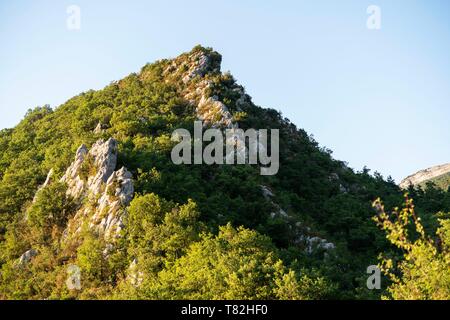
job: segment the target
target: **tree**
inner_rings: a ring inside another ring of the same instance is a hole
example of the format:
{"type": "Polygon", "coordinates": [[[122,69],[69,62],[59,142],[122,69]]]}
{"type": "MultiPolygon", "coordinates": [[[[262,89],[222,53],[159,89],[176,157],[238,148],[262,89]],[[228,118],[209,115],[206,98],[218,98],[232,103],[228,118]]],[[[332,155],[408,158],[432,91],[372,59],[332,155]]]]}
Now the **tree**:
{"type": "Polygon", "coordinates": [[[327,283],[322,279],[311,279],[305,275],[298,279],[294,272],[285,268],[269,238],[254,231],[241,227],[236,229],[229,224],[220,228],[219,235],[204,234],[200,240],[192,245],[184,256],[179,259],[170,267],[160,272],[157,281],[144,282],[140,294],[147,298],[168,299],[296,299],[319,298],[327,289],[327,283]],[[318,285],[316,295],[310,290],[313,285],[318,285]]]}
{"type": "Polygon", "coordinates": [[[427,236],[420,218],[416,216],[413,200],[407,197],[403,209],[395,208],[391,214],[386,213],[381,200],[376,200],[373,204],[379,214],[373,218],[386,233],[389,241],[402,251],[403,259],[395,263],[393,258],[381,256],[381,269],[388,276],[392,283],[388,289],[389,295],[384,298],[401,299],[417,299],[450,300],[450,219],[439,219],[440,227],[437,231],[435,239],[427,236]]]}
{"type": "Polygon", "coordinates": [[[178,258],[184,254],[191,244],[198,239],[198,235],[203,226],[198,221],[199,213],[196,204],[191,200],[181,206],[165,200],[152,193],[142,196],[138,196],[134,198],[129,207],[129,214],[127,222],[127,239],[131,242],[128,250],[130,257],[136,258],[147,276],[154,274],[159,271],[166,265],[170,265],[178,258]]]}
{"type": "Polygon", "coordinates": [[[54,232],[59,234],[65,226],[68,219],[74,208],[74,203],[72,199],[65,194],[67,189],[64,183],[56,181],[41,189],[37,193],[33,202],[26,212],[26,218],[30,227],[37,237],[36,241],[47,241],[55,236],[54,232]]]}

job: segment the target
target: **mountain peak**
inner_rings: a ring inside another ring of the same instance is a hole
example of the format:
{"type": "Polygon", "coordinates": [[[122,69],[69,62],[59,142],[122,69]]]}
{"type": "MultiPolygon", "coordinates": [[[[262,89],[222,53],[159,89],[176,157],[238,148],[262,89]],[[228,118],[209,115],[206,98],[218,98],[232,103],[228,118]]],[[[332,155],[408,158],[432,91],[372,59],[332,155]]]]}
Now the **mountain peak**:
{"type": "Polygon", "coordinates": [[[181,55],[171,60],[171,62],[164,71],[165,75],[173,74],[180,78],[185,84],[196,77],[204,77],[207,73],[216,74],[220,74],[222,56],[211,48],[206,48],[198,45],[189,52],[181,54],[181,55]]]}
{"type": "MultiPolygon", "coordinates": [[[[244,88],[236,83],[230,73],[221,73],[221,66],[222,56],[211,48],[206,48],[198,45],[189,52],[184,53],[173,59],[163,61],[162,74],[164,83],[171,83],[175,85],[180,94],[195,110],[197,118],[203,121],[205,125],[217,127],[235,127],[238,125],[234,121],[234,113],[242,111],[244,106],[251,103],[251,99],[245,92],[244,88]]],[[[140,77],[146,78],[145,69],[140,77]]]]}

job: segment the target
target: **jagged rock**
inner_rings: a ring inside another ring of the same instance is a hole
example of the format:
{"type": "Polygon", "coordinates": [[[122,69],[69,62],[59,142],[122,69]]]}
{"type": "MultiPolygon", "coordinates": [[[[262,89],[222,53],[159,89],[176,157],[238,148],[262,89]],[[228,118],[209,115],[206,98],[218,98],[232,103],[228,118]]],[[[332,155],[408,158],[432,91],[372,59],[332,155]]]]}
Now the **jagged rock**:
{"type": "Polygon", "coordinates": [[[114,170],[117,162],[117,141],[111,138],[106,141],[102,140],[99,140],[94,144],[89,152],[84,144],[79,147],[76,153],[75,160],[66,171],[65,175],[61,179],[61,181],[66,183],[68,187],[67,194],[71,196],[75,199],[79,199],[89,192],[91,196],[95,196],[101,192],[102,183],[105,183],[114,170]],[[90,159],[92,163],[88,163],[88,166],[92,166],[94,168],[88,168],[93,170],[97,174],[89,176],[86,182],[82,170],[83,169],[87,169],[82,167],[85,163],[86,159],[90,159]]]}
{"type": "Polygon", "coordinates": [[[213,83],[209,80],[202,80],[197,85],[195,90],[189,91],[183,96],[193,105],[196,106],[196,110],[197,118],[203,121],[205,126],[220,127],[232,128],[238,126],[233,123],[233,117],[227,106],[219,100],[217,96],[208,96],[207,94],[208,90],[213,83]]]}
{"type": "MultiPolygon", "coordinates": [[[[208,90],[212,85],[212,81],[208,79],[203,79],[195,82],[195,89],[188,87],[184,93],[184,98],[196,107],[197,118],[204,122],[205,126],[233,128],[238,126],[233,123],[232,115],[227,106],[215,96],[208,95],[208,90]]],[[[209,55],[218,53],[211,53],[208,55],[205,51],[200,51],[190,55],[184,65],[177,67],[175,61],[165,72],[172,70],[178,70],[187,64],[188,70],[182,77],[182,81],[186,84],[194,79],[204,77],[207,72],[220,72],[220,58],[218,62],[209,55]]],[[[244,105],[247,101],[247,97],[243,92],[243,88],[236,85],[236,88],[241,91],[244,96],[238,105],[244,105]]]]}
{"type": "Polygon", "coordinates": [[[74,162],[69,166],[64,175],[59,181],[64,182],[68,185],[67,194],[75,198],[79,198],[84,190],[84,181],[80,178],[79,174],[81,166],[88,151],[87,147],[83,144],[77,149],[74,162]]]}
{"type": "Polygon", "coordinates": [[[285,211],[278,206],[276,204],[276,208],[277,210],[273,212],[272,211],[270,215],[272,217],[270,218],[280,217],[284,218],[288,218],[289,216],[285,211]]]}
{"type": "Polygon", "coordinates": [[[102,127],[102,124],[99,122],[93,131],[94,134],[99,134],[105,131],[103,129],[102,127]]]}
{"type": "Polygon", "coordinates": [[[115,246],[110,243],[107,243],[102,253],[105,258],[108,258],[109,254],[113,251],[114,247],[115,246]]]}
{"type": "Polygon", "coordinates": [[[217,96],[209,97],[205,97],[203,94],[202,96],[196,110],[198,118],[203,121],[206,125],[210,125],[214,127],[232,127],[232,116],[225,104],[218,100],[217,96]]]}
{"type": "Polygon", "coordinates": [[[213,65],[211,57],[204,52],[200,51],[189,56],[189,69],[186,74],[182,79],[183,82],[186,83],[197,76],[203,77],[208,70],[220,71],[220,65],[213,65]]]}
{"type": "Polygon", "coordinates": [[[53,168],[51,168],[48,173],[45,181],[41,187],[40,188],[40,189],[44,188],[50,184],[51,183],[54,172],[53,168]]]}
{"type": "MultiPolygon", "coordinates": [[[[310,226],[305,226],[300,222],[296,222],[294,226],[295,228],[296,238],[294,241],[294,243],[300,246],[304,247],[304,251],[309,254],[310,254],[318,250],[330,251],[336,248],[335,244],[323,238],[313,235],[310,226]]],[[[325,251],[325,257],[328,255],[325,251]]]]}
{"type": "Polygon", "coordinates": [[[24,266],[30,262],[38,253],[36,250],[32,249],[29,250],[22,254],[18,260],[17,265],[20,266],[24,266]]]}
{"type": "Polygon", "coordinates": [[[305,253],[306,251],[309,255],[310,254],[317,250],[323,250],[327,251],[335,249],[336,247],[334,243],[330,242],[325,239],[315,236],[311,236],[303,234],[300,234],[295,242],[298,244],[304,244],[305,246],[305,253]]]}
{"type": "Polygon", "coordinates": [[[244,95],[242,96],[236,100],[236,105],[238,109],[238,111],[241,111],[243,106],[245,106],[248,102],[249,98],[248,100],[247,95],[244,95]]]}
{"type": "Polygon", "coordinates": [[[69,223],[68,227],[64,234],[64,239],[80,232],[83,222],[87,222],[90,229],[103,236],[105,240],[111,240],[120,235],[120,231],[124,228],[124,218],[126,214],[125,208],[131,200],[134,193],[134,189],[132,179],[132,174],[124,167],[117,171],[114,171],[117,163],[117,141],[111,138],[106,141],[102,140],[97,141],[88,152],[86,147],[83,145],[78,149],[75,160],[70,166],[61,180],[67,183],[69,187],[67,194],[79,200],[80,204],[87,197],[88,201],[88,205],[82,206],[77,212],[74,217],[69,223]],[[81,168],[86,164],[90,166],[87,174],[87,178],[83,176],[85,173],[86,168],[81,168]]]}
{"type": "Polygon", "coordinates": [[[34,203],[36,201],[39,191],[46,187],[52,182],[52,177],[53,179],[54,172],[53,168],[51,169],[50,169],[47,175],[45,182],[40,186],[35,194],[35,195],[32,202],[34,203]]]}
{"type": "Polygon", "coordinates": [[[268,200],[270,200],[270,198],[274,197],[274,195],[270,189],[266,186],[262,185],[260,185],[261,190],[264,197],[268,200]]]}
{"type": "Polygon", "coordinates": [[[88,178],[88,189],[93,195],[97,195],[102,191],[101,186],[102,184],[107,182],[108,178],[110,177],[114,170],[117,162],[117,140],[110,138],[105,142],[102,140],[97,141],[92,147],[89,153],[94,159],[94,164],[97,173],[95,175],[88,178]]]}
{"type": "Polygon", "coordinates": [[[124,226],[124,218],[126,214],[126,210],[124,209],[130,202],[133,196],[134,190],[131,173],[126,168],[122,167],[119,171],[113,172],[106,183],[106,187],[104,192],[98,201],[98,205],[90,221],[90,228],[96,230],[99,234],[103,234],[107,240],[119,235],[124,226]]]}
{"type": "MultiPolygon", "coordinates": [[[[233,117],[228,106],[216,96],[211,95],[209,90],[214,83],[208,75],[220,73],[221,56],[216,52],[203,49],[195,49],[190,54],[180,56],[176,59],[162,72],[168,82],[170,78],[176,81],[181,79],[181,82],[186,86],[183,93],[184,98],[192,105],[196,107],[197,118],[204,121],[205,126],[217,127],[234,128],[238,127],[237,123],[233,123],[233,117]]],[[[251,103],[251,99],[245,92],[243,87],[234,83],[230,85],[229,89],[235,92],[239,95],[235,102],[237,111],[242,111],[242,108],[251,103]]]]}
{"type": "Polygon", "coordinates": [[[310,254],[315,250],[319,249],[326,250],[330,250],[335,249],[335,245],[333,243],[329,242],[325,239],[318,237],[307,237],[306,240],[307,243],[306,252],[310,254]]]}
{"type": "Polygon", "coordinates": [[[415,186],[427,181],[445,174],[450,172],[450,163],[446,164],[440,165],[429,168],[418,172],[403,179],[399,185],[403,189],[407,189],[411,185],[415,186]]]}

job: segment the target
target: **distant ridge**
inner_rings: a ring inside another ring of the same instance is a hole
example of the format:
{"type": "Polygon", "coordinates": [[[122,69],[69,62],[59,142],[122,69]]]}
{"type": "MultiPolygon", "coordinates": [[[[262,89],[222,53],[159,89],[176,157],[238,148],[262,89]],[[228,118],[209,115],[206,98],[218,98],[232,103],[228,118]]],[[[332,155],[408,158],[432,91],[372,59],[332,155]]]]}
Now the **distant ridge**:
{"type": "Polygon", "coordinates": [[[442,177],[450,174],[450,163],[446,163],[448,164],[439,165],[426,169],[418,171],[418,172],[403,179],[399,185],[402,189],[406,189],[411,185],[417,186],[429,181],[433,181],[434,179],[442,177]]]}

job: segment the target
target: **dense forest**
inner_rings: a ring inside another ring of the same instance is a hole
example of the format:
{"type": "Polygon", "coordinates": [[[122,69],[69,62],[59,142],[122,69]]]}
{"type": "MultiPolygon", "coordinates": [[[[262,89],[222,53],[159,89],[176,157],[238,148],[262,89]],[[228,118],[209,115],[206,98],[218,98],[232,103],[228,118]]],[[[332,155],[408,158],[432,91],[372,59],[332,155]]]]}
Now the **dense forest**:
{"type": "MultiPolygon", "coordinates": [[[[31,109],[16,127],[0,131],[0,299],[422,299],[450,299],[450,193],[430,183],[426,186],[401,190],[394,181],[366,168],[356,172],[344,162],[333,158],[331,150],[322,147],[307,133],[297,127],[277,111],[256,106],[231,74],[220,71],[221,55],[211,49],[198,46],[177,58],[157,61],[100,90],[84,92],[55,109],[45,106],[31,109]],[[193,122],[202,119],[206,126],[224,127],[232,123],[244,129],[280,129],[280,172],[272,176],[262,176],[257,165],[175,165],[169,156],[175,143],[170,137],[176,128],[193,129],[193,122]],[[372,290],[367,287],[367,267],[378,264],[382,271],[381,288],[372,290]]],[[[397,156],[408,162],[408,154],[388,155],[397,156]]]]}

